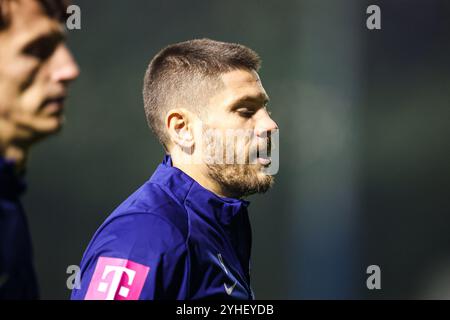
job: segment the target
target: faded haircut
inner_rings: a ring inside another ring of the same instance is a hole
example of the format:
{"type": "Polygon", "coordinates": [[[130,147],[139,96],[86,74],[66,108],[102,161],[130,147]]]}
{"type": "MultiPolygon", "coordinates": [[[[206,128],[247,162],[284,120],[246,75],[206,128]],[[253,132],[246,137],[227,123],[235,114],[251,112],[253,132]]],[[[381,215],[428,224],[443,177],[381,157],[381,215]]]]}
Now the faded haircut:
{"type": "Polygon", "coordinates": [[[175,108],[185,108],[199,115],[205,114],[205,107],[214,92],[224,84],[220,79],[221,74],[237,69],[244,69],[258,71],[261,63],[260,57],[251,49],[241,44],[221,42],[208,39],[197,39],[170,45],[160,51],[151,61],[147,69],[144,80],[143,93],[144,107],[148,125],[166,150],[169,142],[169,137],[165,127],[164,120],[168,111],[175,108]]]}

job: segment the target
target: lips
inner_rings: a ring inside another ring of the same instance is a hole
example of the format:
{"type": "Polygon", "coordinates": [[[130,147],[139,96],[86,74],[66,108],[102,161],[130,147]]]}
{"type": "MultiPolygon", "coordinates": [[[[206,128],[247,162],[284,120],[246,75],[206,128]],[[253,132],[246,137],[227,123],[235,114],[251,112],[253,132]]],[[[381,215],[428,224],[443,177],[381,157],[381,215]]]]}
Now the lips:
{"type": "Polygon", "coordinates": [[[64,96],[56,96],[58,97],[50,98],[46,99],[43,104],[43,110],[45,114],[52,115],[58,115],[62,114],[64,106],[64,101],[65,103],[66,97],[64,96]]]}
{"type": "Polygon", "coordinates": [[[258,157],[257,159],[260,164],[264,166],[269,166],[271,164],[271,160],[270,158],[262,157],[258,157]]]}
{"type": "Polygon", "coordinates": [[[271,143],[270,139],[267,139],[267,141],[266,146],[258,146],[256,154],[257,159],[260,164],[264,166],[269,166],[271,163],[271,143]],[[265,150],[264,155],[261,154],[260,149],[261,151],[265,150]]]}

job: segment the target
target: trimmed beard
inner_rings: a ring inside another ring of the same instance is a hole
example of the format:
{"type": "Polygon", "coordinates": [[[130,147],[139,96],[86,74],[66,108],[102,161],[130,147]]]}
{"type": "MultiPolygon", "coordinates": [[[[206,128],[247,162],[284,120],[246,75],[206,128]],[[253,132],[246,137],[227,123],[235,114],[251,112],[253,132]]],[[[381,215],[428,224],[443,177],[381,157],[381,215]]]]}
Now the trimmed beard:
{"type": "Polygon", "coordinates": [[[208,169],[208,174],[224,188],[232,197],[239,198],[248,196],[257,193],[265,193],[271,188],[274,182],[274,177],[266,174],[261,170],[261,166],[256,164],[206,164],[208,169]]]}
{"type": "MultiPolygon", "coordinates": [[[[265,193],[271,188],[274,183],[274,177],[265,173],[262,165],[258,163],[250,163],[249,155],[245,155],[245,159],[244,163],[226,163],[225,158],[225,154],[223,154],[219,163],[205,161],[209,176],[221,185],[221,186],[230,196],[237,198],[245,197],[257,193],[265,193]]],[[[225,151],[226,145],[226,141],[220,139],[215,141],[216,136],[208,135],[204,133],[211,127],[204,125],[203,130],[203,156],[207,158],[212,156],[216,151],[217,141],[223,145],[225,151]]],[[[233,140],[232,147],[235,161],[237,158],[237,151],[239,148],[233,140]]],[[[257,155],[257,150],[247,150],[250,154],[257,155]]],[[[268,137],[266,142],[270,150],[271,141],[268,137]]]]}

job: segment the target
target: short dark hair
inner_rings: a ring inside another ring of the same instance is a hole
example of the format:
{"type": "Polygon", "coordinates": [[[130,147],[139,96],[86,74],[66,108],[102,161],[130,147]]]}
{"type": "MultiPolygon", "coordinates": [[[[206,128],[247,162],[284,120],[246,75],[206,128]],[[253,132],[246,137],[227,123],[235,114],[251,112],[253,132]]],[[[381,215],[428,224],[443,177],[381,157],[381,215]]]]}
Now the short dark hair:
{"type": "MultiPolygon", "coordinates": [[[[64,22],[67,17],[67,8],[70,4],[70,0],[32,0],[38,2],[42,7],[48,16],[55,19],[59,20],[60,22],[64,22]]],[[[0,0],[0,31],[4,29],[9,25],[10,21],[9,6],[12,2],[18,0],[0,0]]]]}
{"type": "Polygon", "coordinates": [[[144,105],[147,121],[153,132],[166,149],[169,139],[164,126],[164,119],[166,114],[170,109],[178,107],[191,108],[198,112],[204,111],[199,109],[204,101],[210,97],[214,89],[218,88],[223,83],[219,80],[221,74],[237,69],[245,69],[259,71],[261,60],[257,53],[251,49],[241,44],[221,42],[208,39],[196,39],[170,45],[159,52],[151,61],[147,69],[144,80],[143,93],[144,105]]]}

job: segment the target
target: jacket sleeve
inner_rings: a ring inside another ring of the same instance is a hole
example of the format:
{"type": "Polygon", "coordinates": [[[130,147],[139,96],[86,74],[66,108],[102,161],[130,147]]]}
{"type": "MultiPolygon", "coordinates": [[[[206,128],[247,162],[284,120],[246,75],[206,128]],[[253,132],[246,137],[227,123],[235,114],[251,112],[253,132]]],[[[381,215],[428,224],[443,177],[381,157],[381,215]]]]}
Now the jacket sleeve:
{"type": "Polygon", "coordinates": [[[121,216],[106,222],[97,232],[86,251],[81,264],[81,276],[79,288],[72,291],[72,299],[101,300],[115,300],[186,299],[188,294],[189,260],[185,237],[181,233],[171,222],[160,216],[150,213],[134,213],[121,216]]]}

